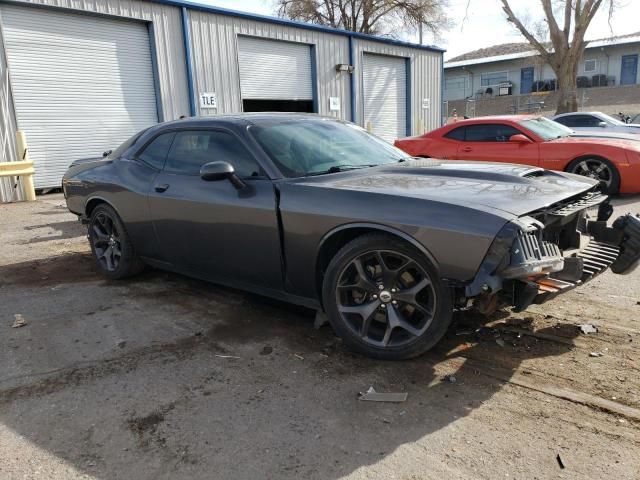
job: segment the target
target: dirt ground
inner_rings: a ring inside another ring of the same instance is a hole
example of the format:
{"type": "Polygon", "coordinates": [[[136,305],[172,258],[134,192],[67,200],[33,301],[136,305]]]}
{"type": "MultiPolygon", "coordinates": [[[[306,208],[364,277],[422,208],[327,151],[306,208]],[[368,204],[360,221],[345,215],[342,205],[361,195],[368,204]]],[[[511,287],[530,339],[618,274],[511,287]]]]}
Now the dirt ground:
{"type": "MultiPolygon", "coordinates": [[[[66,209],[61,195],[47,195],[34,203],[0,205],[0,479],[214,479],[547,479],[640,478],[640,270],[624,277],[607,273],[582,288],[522,314],[499,313],[487,320],[467,312],[458,314],[446,338],[433,352],[408,362],[378,362],[349,353],[327,327],[313,329],[313,312],[245,293],[158,271],[149,271],[132,280],[113,282],[102,279],[93,267],[83,229],[66,209]],[[373,403],[358,400],[358,394],[372,386],[378,391],[409,393],[405,403],[373,403]],[[584,335],[575,327],[582,322],[598,325],[598,333],[584,335]],[[21,314],[27,325],[13,329],[14,314],[21,314]]],[[[617,199],[615,212],[640,211],[640,197],[617,199]]]]}

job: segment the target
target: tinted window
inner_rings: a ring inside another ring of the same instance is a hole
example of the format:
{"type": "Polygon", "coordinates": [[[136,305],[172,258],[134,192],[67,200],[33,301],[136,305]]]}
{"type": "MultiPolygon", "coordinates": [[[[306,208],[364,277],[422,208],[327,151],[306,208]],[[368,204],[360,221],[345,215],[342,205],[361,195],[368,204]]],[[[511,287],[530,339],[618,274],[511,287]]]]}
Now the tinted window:
{"type": "Polygon", "coordinates": [[[452,140],[464,141],[465,137],[465,127],[459,127],[447,133],[445,136],[447,138],[454,139],[452,140]]]}
{"type": "Polygon", "coordinates": [[[571,127],[597,127],[601,121],[597,118],[589,115],[570,115],[572,116],[561,117],[555,120],[558,122],[566,126],[571,127]]]}
{"type": "Polygon", "coordinates": [[[138,154],[137,158],[154,167],[160,170],[163,168],[167,155],[175,135],[174,133],[167,133],[158,136],[145,147],[142,152],[138,154]]]}
{"type": "Polygon", "coordinates": [[[147,129],[144,129],[128,139],[123,143],[115,150],[110,153],[107,158],[111,160],[119,158],[122,154],[134,144],[147,129]]]}
{"type": "Polygon", "coordinates": [[[521,134],[522,132],[511,126],[499,124],[482,124],[478,125],[471,125],[466,127],[466,142],[507,142],[512,135],[521,134]]]}
{"type": "Polygon", "coordinates": [[[203,131],[185,131],[177,133],[166,162],[165,171],[173,173],[192,175],[198,175],[202,164],[217,161],[223,161],[231,163],[239,177],[260,176],[260,169],[257,163],[236,137],[230,133],[219,131],[203,131]]]}

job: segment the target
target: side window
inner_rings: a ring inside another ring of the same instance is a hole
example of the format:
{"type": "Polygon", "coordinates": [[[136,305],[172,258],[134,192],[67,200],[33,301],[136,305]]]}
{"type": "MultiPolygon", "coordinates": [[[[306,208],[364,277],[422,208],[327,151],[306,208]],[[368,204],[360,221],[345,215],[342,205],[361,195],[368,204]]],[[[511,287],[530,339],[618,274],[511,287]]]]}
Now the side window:
{"type": "Polygon", "coordinates": [[[597,127],[601,121],[597,118],[589,115],[570,115],[572,116],[563,117],[557,120],[564,125],[568,127],[597,127]]]}
{"type": "Polygon", "coordinates": [[[175,133],[167,133],[160,135],[150,142],[137,156],[138,159],[160,170],[163,168],[165,161],[175,135],[175,133]]]}
{"type": "Polygon", "coordinates": [[[466,142],[508,142],[511,135],[521,134],[522,132],[515,128],[508,125],[498,124],[481,124],[477,125],[471,125],[466,127],[466,142]]]}
{"type": "Polygon", "coordinates": [[[177,133],[166,162],[165,172],[190,175],[198,175],[202,164],[217,161],[224,161],[230,163],[234,168],[239,177],[257,176],[261,174],[261,169],[255,160],[235,136],[227,132],[208,130],[184,131],[177,133]]]}
{"type": "Polygon", "coordinates": [[[465,139],[465,127],[459,127],[452,130],[445,135],[445,137],[454,140],[460,141],[464,141],[465,139]]]}

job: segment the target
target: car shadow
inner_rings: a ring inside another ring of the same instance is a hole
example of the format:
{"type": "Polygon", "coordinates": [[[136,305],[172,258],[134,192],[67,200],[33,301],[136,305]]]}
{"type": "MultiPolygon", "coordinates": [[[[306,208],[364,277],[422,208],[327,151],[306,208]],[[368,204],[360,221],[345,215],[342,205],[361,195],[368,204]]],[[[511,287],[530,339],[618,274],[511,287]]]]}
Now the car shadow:
{"type": "Polygon", "coordinates": [[[78,221],[72,220],[59,222],[49,223],[41,225],[27,226],[23,229],[30,231],[34,231],[34,236],[23,244],[30,244],[47,242],[57,240],[76,238],[86,233],[86,230],[80,225],[78,221]],[[39,236],[37,229],[46,229],[51,231],[39,236]]]}
{"type": "Polygon", "coordinates": [[[5,370],[0,381],[0,421],[36,449],[50,453],[74,470],[100,479],[137,478],[338,478],[379,462],[405,444],[420,440],[467,416],[500,391],[525,360],[536,356],[554,357],[569,352],[576,329],[566,328],[567,342],[530,342],[530,337],[511,338],[506,330],[527,328],[522,319],[512,319],[502,311],[489,319],[467,312],[458,314],[448,333],[436,349],[416,359],[400,362],[377,361],[356,355],[346,349],[328,326],[313,329],[313,311],[242,292],[154,270],[129,280],[117,282],[102,281],[85,253],[53,258],[49,263],[0,267],[0,278],[9,278],[0,291],[6,300],[0,307],[0,319],[22,311],[29,322],[24,328],[10,329],[0,343],[5,370]],[[358,394],[371,386],[380,391],[408,392],[407,402],[379,403],[358,400],[358,394]],[[499,357],[504,379],[478,374],[479,365],[492,363],[499,357]],[[502,320],[501,330],[485,326],[496,319],[502,320]],[[513,355],[495,341],[506,338],[513,355]],[[37,302],[25,299],[41,297],[37,302]]]}

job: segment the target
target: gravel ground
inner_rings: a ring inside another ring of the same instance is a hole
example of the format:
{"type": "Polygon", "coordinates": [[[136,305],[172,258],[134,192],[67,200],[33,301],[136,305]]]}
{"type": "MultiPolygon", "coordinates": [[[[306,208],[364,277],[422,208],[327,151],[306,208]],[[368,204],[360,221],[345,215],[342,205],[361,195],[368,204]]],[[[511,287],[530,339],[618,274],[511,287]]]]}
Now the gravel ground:
{"type": "MultiPolygon", "coordinates": [[[[349,353],[327,327],[315,331],[312,312],[253,295],[158,271],[150,271],[128,281],[110,282],[101,278],[93,267],[83,229],[66,210],[61,195],[47,195],[32,203],[0,205],[0,366],[0,478],[191,479],[196,478],[245,479],[394,479],[599,478],[636,479],[640,477],[640,270],[624,277],[607,273],[582,288],[522,314],[499,313],[487,320],[468,313],[458,315],[443,343],[425,356],[408,362],[377,362],[349,353]],[[407,402],[394,404],[358,401],[357,394],[372,385],[379,391],[408,392],[407,402]],[[597,334],[581,335],[575,325],[586,321],[600,326],[597,334]],[[28,322],[22,328],[10,328],[17,312],[28,322]]],[[[617,199],[615,212],[640,211],[640,197],[617,199]]]]}

